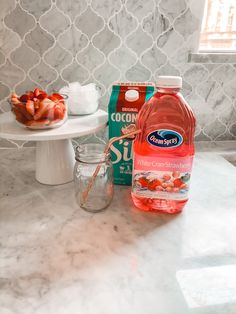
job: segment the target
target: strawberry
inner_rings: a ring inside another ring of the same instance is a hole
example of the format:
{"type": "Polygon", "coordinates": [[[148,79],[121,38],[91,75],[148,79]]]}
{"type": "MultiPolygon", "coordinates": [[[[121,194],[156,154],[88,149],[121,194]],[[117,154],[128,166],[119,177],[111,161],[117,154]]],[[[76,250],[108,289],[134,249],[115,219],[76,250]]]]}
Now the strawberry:
{"type": "Polygon", "coordinates": [[[160,180],[156,179],[152,180],[154,181],[149,182],[148,187],[148,189],[154,191],[152,190],[156,190],[157,186],[161,186],[162,184],[162,182],[160,180]]]}
{"type": "Polygon", "coordinates": [[[27,100],[26,105],[26,109],[28,112],[29,113],[33,116],[35,112],[34,103],[35,102],[31,100],[27,100]]]}
{"type": "Polygon", "coordinates": [[[180,188],[179,187],[183,184],[185,183],[179,178],[178,178],[173,181],[174,185],[174,187],[180,188]]]}
{"type": "Polygon", "coordinates": [[[180,172],[178,171],[173,171],[172,174],[173,178],[178,178],[180,176],[180,172]]]}
{"type": "Polygon", "coordinates": [[[11,97],[16,98],[18,98],[18,95],[17,94],[13,92],[11,96],[11,97]]]}
{"type": "Polygon", "coordinates": [[[29,126],[38,126],[49,125],[49,123],[55,123],[63,119],[65,115],[66,109],[63,96],[57,93],[53,93],[50,97],[45,91],[35,88],[34,91],[28,91],[24,94],[18,97],[14,92],[11,97],[11,101],[13,106],[13,110],[12,111],[16,114],[16,118],[19,122],[27,124],[29,126]]]}
{"type": "Polygon", "coordinates": [[[171,178],[172,177],[168,174],[164,174],[163,177],[164,182],[165,181],[169,181],[171,178]]]}
{"type": "Polygon", "coordinates": [[[185,183],[181,185],[180,188],[181,189],[186,189],[187,188],[187,184],[185,183]]]}
{"type": "Polygon", "coordinates": [[[14,93],[11,95],[11,100],[12,104],[20,103],[18,96],[14,93]]]}
{"type": "Polygon", "coordinates": [[[49,97],[46,92],[44,92],[42,91],[37,97],[37,99],[42,100],[49,97]]]}
{"type": "Polygon", "coordinates": [[[48,98],[56,103],[60,103],[64,104],[64,99],[60,94],[56,93],[53,94],[49,96],[48,97],[48,98]]]}
{"type": "Polygon", "coordinates": [[[148,180],[144,177],[140,177],[138,180],[138,181],[141,185],[143,187],[148,187],[148,180]]]}
{"type": "Polygon", "coordinates": [[[20,110],[17,108],[12,108],[12,110],[14,113],[16,117],[16,120],[21,123],[25,124],[27,121],[27,120],[20,110]]]}
{"type": "Polygon", "coordinates": [[[15,108],[17,108],[24,116],[27,120],[32,120],[33,117],[32,116],[26,109],[26,106],[23,104],[21,103],[17,103],[19,104],[13,104],[15,108]]]}
{"type": "Polygon", "coordinates": [[[64,100],[64,97],[58,93],[53,93],[51,96],[59,100],[64,100]]]}
{"type": "Polygon", "coordinates": [[[24,95],[20,96],[19,100],[21,101],[19,102],[27,102],[27,100],[31,99],[28,97],[30,96],[26,94],[22,94],[24,95]]]}
{"type": "Polygon", "coordinates": [[[44,100],[42,99],[48,98],[44,96],[46,95],[42,94],[39,94],[36,98],[39,100],[44,100]]]}
{"type": "Polygon", "coordinates": [[[32,93],[34,93],[34,97],[37,97],[41,94],[47,95],[48,94],[44,91],[39,89],[40,88],[35,88],[34,92],[32,93]]]}
{"type": "Polygon", "coordinates": [[[13,105],[15,104],[19,104],[20,102],[18,98],[13,98],[12,96],[11,101],[13,105]]]}
{"type": "Polygon", "coordinates": [[[47,109],[44,113],[41,118],[45,118],[50,120],[50,121],[54,120],[54,106],[53,108],[47,109]]]}
{"type": "Polygon", "coordinates": [[[38,98],[34,97],[33,99],[34,103],[34,107],[36,109],[34,110],[39,109],[40,104],[40,100],[38,98]]]}
{"type": "Polygon", "coordinates": [[[64,103],[60,102],[59,102],[56,104],[60,106],[60,107],[63,111],[64,113],[66,111],[66,107],[64,103]]]}
{"type": "Polygon", "coordinates": [[[35,97],[40,96],[38,95],[42,92],[37,88],[36,87],[34,91],[34,95],[35,97]]]}
{"type": "Polygon", "coordinates": [[[27,99],[33,100],[34,96],[34,92],[32,91],[28,91],[27,90],[26,95],[28,95],[29,98],[27,99]]]}
{"type": "Polygon", "coordinates": [[[56,104],[49,99],[47,98],[43,99],[45,100],[40,101],[39,105],[39,109],[37,109],[35,114],[34,116],[34,120],[39,120],[43,115],[46,111],[54,107],[55,105],[56,104]]]}
{"type": "Polygon", "coordinates": [[[64,117],[64,113],[62,109],[57,105],[56,104],[54,111],[54,119],[63,119],[64,117]]]}

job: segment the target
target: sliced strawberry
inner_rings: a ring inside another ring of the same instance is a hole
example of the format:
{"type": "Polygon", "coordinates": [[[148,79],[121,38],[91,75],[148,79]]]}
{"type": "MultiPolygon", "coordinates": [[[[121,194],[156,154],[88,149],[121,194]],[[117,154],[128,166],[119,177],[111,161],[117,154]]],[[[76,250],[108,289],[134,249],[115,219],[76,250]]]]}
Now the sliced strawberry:
{"type": "Polygon", "coordinates": [[[45,120],[52,121],[59,121],[63,119],[66,111],[66,107],[64,103],[64,97],[58,93],[53,93],[52,95],[48,96],[46,92],[37,88],[33,91],[28,91],[19,98],[15,93],[12,94],[11,101],[15,109],[17,109],[18,119],[21,120],[20,113],[26,119],[30,121],[38,121],[39,124],[32,122],[27,124],[37,125],[41,124],[41,120],[44,120],[41,125],[45,125],[45,120]]]}
{"type": "Polygon", "coordinates": [[[36,97],[40,95],[39,94],[41,93],[41,90],[38,88],[35,88],[34,93],[35,98],[36,97]]]}
{"type": "Polygon", "coordinates": [[[54,93],[50,96],[57,98],[55,99],[62,100],[63,99],[64,101],[64,97],[58,93],[54,93]]]}
{"type": "Polygon", "coordinates": [[[34,92],[32,91],[27,91],[26,93],[31,101],[32,99],[33,101],[34,96],[34,92]]]}
{"type": "Polygon", "coordinates": [[[58,103],[59,102],[64,104],[64,100],[63,96],[59,95],[61,94],[55,93],[47,97],[56,103],[58,103]]]}
{"type": "Polygon", "coordinates": [[[28,112],[29,113],[33,116],[35,112],[34,101],[30,100],[27,100],[26,105],[26,109],[28,112]]]}
{"type": "Polygon", "coordinates": [[[11,97],[16,98],[18,98],[18,95],[16,93],[12,93],[11,97]]]}
{"type": "Polygon", "coordinates": [[[19,109],[14,107],[13,109],[12,107],[12,110],[14,113],[17,121],[24,124],[28,121],[19,109]]]}
{"type": "Polygon", "coordinates": [[[37,88],[35,88],[34,93],[34,97],[37,97],[40,93],[39,89],[37,88]]]}
{"type": "Polygon", "coordinates": [[[13,104],[15,108],[19,109],[19,110],[24,116],[27,120],[32,120],[33,117],[32,116],[26,109],[26,108],[25,104],[19,103],[17,104],[13,104]]]}
{"type": "Polygon", "coordinates": [[[20,103],[18,96],[14,93],[11,95],[11,101],[13,104],[20,103]]]}
{"type": "Polygon", "coordinates": [[[56,103],[56,107],[61,109],[62,110],[66,109],[65,108],[65,104],[59,101],[57,102],[56,103]]]}
{"type": "Polygon", "coordinates": [[[44,113],[41,118],[49,119],[50,121],[54,120],[54,106],[53,108],[47,109],[44,113]]]}
{"type": "Polygon", "coordinates": [[[54,119],[58,119],[62,120],[64,117],[64,113],[62,109],[57,106],[55,106],[54,113],[54,119]]]}
{"type": "Polygon", "coordinates": [[[54,108],[60,108],[60,111],[61,109],[64,113],[66,111],[66,107],[64,103],[60,102],[56,102],[56,107],[54,108]]]}
{"type": "Polygon", "coordinates": [[[37,99],[42,100],[46,98],[48,98],[48,96],[46,92],[42,91],[37,97],[37,99]]]}
{"type": "Polygon", "coordinates": [[[33,99],[34,103],[34,106],[35,110],[39,109],[40,104],[40,100],[38,98],[34,97],[33,99]]]}
{"type": "Polygon", "coordinates": [[[12,96],[11,101],[11,102],[13,105],[16,104],[20,103],[19,99],[17,98],[13,98],[12,96]]]}
{"type": "Polygon", "coordinates": [[[50,109],[49,109],[47,114],[47,118],[52,121],[53,120],[55,119],[55,112],[54,108],[50,109]]]}
{"type": "Polygon", "coordinates": [[[46,111],[52,108],[54,108],[55,104],[55,103],[50,100],[51,99],[45,98],[44,100],[40,101],[39,106],[39,107],[36,112],[34,116],[34,120],[38,120],[43,116],[46,111]]]}
{"type": "Polygon", "coordinates": [[[29,126],[38,126],[36,127],[48,126],[50,123],[51,122],[47,119],[42,119],[35,121],[36,120],[28,121],[27,121],[26,125],[29,126]]]}
{"type": "Polygon", "coordinates": [[[27,102],[27,100],[31,99],[28,97],[30,96],[26,94],[22,94],[24,95],[20,96],[19,100],[22,102],[27,102]]]}

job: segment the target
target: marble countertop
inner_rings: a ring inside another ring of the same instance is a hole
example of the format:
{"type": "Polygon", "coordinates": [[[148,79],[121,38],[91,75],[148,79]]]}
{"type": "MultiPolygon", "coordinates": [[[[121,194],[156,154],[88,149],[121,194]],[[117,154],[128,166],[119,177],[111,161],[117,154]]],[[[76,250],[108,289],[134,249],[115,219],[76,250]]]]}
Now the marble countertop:
{"type": "Polygon", "coordinates": [[[174,216],[143,213],[133,207],[129,194],[129,188],[117,186],[112,204],[106,211],[98,214],[90,214],[78,208],[74,198],[73,183],[52,187],[39,184],[34,178],[34,148],[27,148],[19,150],[0,150],[1,166],[0,191],[0,314],[190,314],[236,314],[236,168],[219,154],[204,152],[196,154],[189,202],[182,213],[174,216]]]}

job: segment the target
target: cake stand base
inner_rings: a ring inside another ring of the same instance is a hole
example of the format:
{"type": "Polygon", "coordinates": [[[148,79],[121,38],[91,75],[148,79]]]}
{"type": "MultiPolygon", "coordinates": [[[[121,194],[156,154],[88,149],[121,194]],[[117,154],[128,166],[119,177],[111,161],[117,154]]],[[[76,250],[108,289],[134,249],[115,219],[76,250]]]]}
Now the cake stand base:
{"type": "Polygon", "coordinates": [[[57,185],[67,183],[73,180],[73,172],[75,160],[75,155],[71,140],[67,139],[61,140],[39,141],[36,144],[36,180],[42,184],[53,185],[57,185]]]}

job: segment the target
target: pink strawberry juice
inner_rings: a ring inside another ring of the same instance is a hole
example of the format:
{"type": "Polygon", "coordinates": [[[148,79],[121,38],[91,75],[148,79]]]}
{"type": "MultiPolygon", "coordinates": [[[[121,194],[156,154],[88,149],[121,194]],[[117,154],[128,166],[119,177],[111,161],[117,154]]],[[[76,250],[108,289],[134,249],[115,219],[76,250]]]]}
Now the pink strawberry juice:
{"type": "Polygon", "coordinates": [[[157,84],[157,91],[143,106],[138,115],[136,124],[138,129],[143,130],[134,141],[133,149],[134,157],[132,187],[132,198],[135,206],[145,211],[151,211],[169,213],[177,213],[181,211],[188,199],[188,194],[194,151],[195,118],[191,109],[184,99],[180,92],[182,85],[182,81],[181,77],[167,76],[158,77],[157,84]]]}

